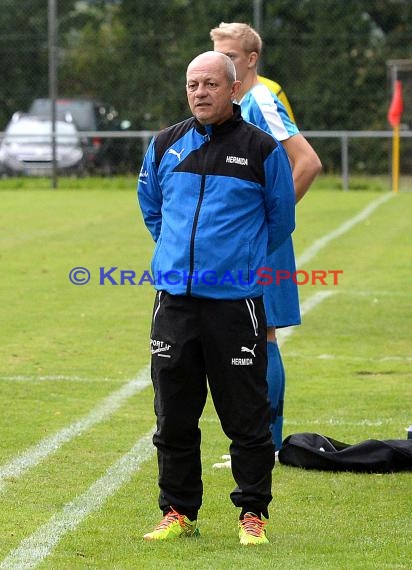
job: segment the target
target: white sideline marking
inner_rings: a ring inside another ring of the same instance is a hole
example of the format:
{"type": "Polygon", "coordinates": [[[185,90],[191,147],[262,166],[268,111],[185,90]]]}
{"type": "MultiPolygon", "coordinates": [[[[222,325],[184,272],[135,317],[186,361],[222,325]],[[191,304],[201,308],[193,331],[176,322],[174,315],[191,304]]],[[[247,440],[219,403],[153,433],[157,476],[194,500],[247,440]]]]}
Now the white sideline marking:
{"type": "Polygon", "coordinates": [[[62,510],[51,517],[48,522],[39,527],[32,535],[22,540],[19,546],[10,552],[0,565],[0,570],[21,570],[34,568],[48,555],[68,531],[73,531],[87,516],[100,508],[106,500],[131,479],[135,472],[139,470],[142,464],[153,456],[154,450],[152,442],[154,427],[151,431],[138,440],[134,446],[114,464],[108,468],[105,474],[91,485],[87,491],[64,506],[62,510]]]}
{"type": "Polygon", "coordinates": [[[0,381],[32,382],[54,382],[58,381],[67,382],[95,382],[93,383],[100,382],[123,382],[120,380],[116,380],[112,378],[89,378],[76,376],[64,375],[47,375],[43,376],[27,375],[13,375],[9,376],[0,376],[0,381]]]}
{"type": "Polygon", "coordinates": [[[318,239],[310,246],[298,257],[296,259],[297,268],[301,266],[313,259],[321,249],[322,249],[331,241],[342,235],[348,231],[358,223],[364,220],[376,209],[381,205],[393,197],[394,192],[385,194],[372,202],[356,215],[343,223],[339,227],[322,237],[318,239]]]}
{"type": "MultiPolygon", "coordinates": [[[[337,291],[321,291],[316,293],[301,303],[300,311],[302,316],[303,316],[326,299],[327,298],[337,293],[337,291]]],[[[295,326],[291,327],[288,327],[277,329],[276,333],[278,340],[278,345],[281,347],[288,337],[289,338],[291,336],[296,328],[295,326]]]]}
{"type": "Polygon", "coordinates": [[[87,415],[70,425],[62,429],[53,435],[42,440],[19,455],[14,459],[0,468],[0,493],[5,489],[5,479],[10,478],[14,479],[21,476],[27,470],[37,465],[49,455],[57,451],[63,444],[68,442],[88,429],[107,418],[117,410],[125,401],[136,393],[147,387],[150,383],[150,366],[148,365],[141,370],[136,378],[130,381],[104,399],[102,403],[95,408],[87,415]]]}
{"type": "MultiPolygon", "coordinates": [[[[356,421],[348,421],[344,419],[331,417],[324,420],[318,419],[310,419],[310,425],[326,425],[353,426],[374,426],[393,425],[391,424],[399,425],[399,418],[393,419],[395,418],[377,419],[375,420],[363,419],[356,421]]],[[[301,426],[308,422],[300,420],[289,420],[285,417],[284,424],[292,426],[301,426]]]]}
{"type": "MultiPolygon", "coordinates": [[[[357,214],[343,223],[337,228],[319,239],[315,240],[313,244],[303,251],[301,255],[296,258],[296,266],[299,267],[313,259],[318,253],[322,249],[331,241],[347,232],[358,223],[364,220],[376,209],[381,205],[393,197],[393,193],[389,193],[378,198],[369,204],[357,214]]],[[[333,294],[331,291],[325,291],[314,295],[301,304],[301,315],[303,315],[321,302],[326,298],[333,294]]],[[[289,327],[277,330],[278,341],[279,347],[283,344],[287,338],[293,334],[295,327],[289,327]]]]}
{"type": "MultiPolygon", "coordinates": [[[[287,353],[288,358],[303,358],[309,360],[315,359],[322,360],[338,360],[350,362],[371,362],[375,363],[384,362],[412,362],[412,356],[396,356],[374,357],[367,357],[330,354],[305,354],[297,352],[289,351],[287,353]]],[[[375,374],[381,374],[377,370],[375,374]]]]}

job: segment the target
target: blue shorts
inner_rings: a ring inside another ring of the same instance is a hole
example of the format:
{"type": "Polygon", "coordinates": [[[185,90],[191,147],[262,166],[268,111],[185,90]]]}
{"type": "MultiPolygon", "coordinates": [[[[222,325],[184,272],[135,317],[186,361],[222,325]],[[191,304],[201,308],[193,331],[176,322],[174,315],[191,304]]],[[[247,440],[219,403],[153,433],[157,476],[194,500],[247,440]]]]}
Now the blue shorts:
{"type": "Polygon", "coordinates": [[[297,325],[301,323],[298,291],[298,287],[291,277],[296,270],[295,259],[292,238],[290,237],[274,252],[267,259],[267,266],[272,268],[273,283],[264,286],[264,303],[267,321],[267,326],[283,327],[297,325]],[[286,279],[279,280],[279,284],[276,284],[276,270],[287,270],[291,276],[286,279]]]}

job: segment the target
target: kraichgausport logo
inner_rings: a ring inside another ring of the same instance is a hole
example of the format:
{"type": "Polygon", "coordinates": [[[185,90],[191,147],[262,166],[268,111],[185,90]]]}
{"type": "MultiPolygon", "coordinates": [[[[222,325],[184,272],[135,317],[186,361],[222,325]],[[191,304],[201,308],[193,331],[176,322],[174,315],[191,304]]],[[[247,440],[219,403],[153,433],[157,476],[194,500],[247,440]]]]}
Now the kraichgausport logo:
{"type": "MultiPolygon", "coordinates": [[[[116,266],[108,267],[98,267],[98,285],[122,286],[127,285],[135,286],[148,285],[166,285],[170,286],[191,283],[195,285],[201,284],[211,286],[231,285],[236,286],[248,286],[256,283],[261,286],[280,285],[282,281],[292,280],[297,286],[308,285],[339,285],[339,276],[343,274],[343,270],[332,269],[326,270],[298,270],[292,273],[287,270],[275,269],[268,267],[260,267],[256,271],[228,270],[219,274],[213,270],[196,271],[192,272],[172,270],[164,272],[160,271],[153,274],[147,269],[139,273],[131,269],[120,269],[116,266]]],[[[75,285],[84,285],[91,281],[91,271],[85,267],[77,266],[69,271],[69,280],[75,285]]]]}

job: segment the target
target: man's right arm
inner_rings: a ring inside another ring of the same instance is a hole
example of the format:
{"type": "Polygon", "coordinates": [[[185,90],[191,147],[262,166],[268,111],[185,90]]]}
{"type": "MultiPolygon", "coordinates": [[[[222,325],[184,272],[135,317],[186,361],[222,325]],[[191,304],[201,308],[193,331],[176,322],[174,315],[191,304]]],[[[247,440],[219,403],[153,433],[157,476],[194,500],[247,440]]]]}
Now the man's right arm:
{"type": "Polygon", "coordinates": [[[137,190],[138,199],[144,220],[145,224],[156,243],[160,234],[162,219],[161,213],[162,201],[162,194],[157,175],[157,170],[155,166],[155,150],[154,141],[153,139],[147,151],[139,174],[137,190]]]}
{"type": "Polygon", "coordinates": [[[268,225],[268,253],[270,254],[286,240],[292,233],[295,227],[295,192],[290,164],[286,152],[280,143],[266,162],[265,166],[266,184],[266,210],[268,225]]]}
{"type": "Polygon", "coordinates": [[[292,171],[295,189],[296,203],[301,200],[318,174],[321,172],[322,166],[321,162],[317,154],[303,135],[299,133],[281,142],[287,153],[292,167],[292,171]]]}

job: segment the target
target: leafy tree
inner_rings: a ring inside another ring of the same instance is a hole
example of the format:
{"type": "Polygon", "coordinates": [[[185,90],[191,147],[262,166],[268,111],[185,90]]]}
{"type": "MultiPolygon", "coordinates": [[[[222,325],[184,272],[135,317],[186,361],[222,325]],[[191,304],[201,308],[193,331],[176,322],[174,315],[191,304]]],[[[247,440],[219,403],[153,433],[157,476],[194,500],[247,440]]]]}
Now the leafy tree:
{"type": "MultiPolygon", "coordinates": [[[[390,95],[386,62],[389,57],[411,57],[410,24],[412,17],[412,4],[406,0],[381,1],[361,0],[318,0],[314,3],[303,0],[282,0],[274,4],[268,2],[264,18],[264,28],[266,73],[278,78],[285,87],[293,104],[300,127],[309,130],[369,130],[387,128],[386,113],[390,95]],[[410,42],[403,44],[408,37],[410,42]]],[[[356,143],[356,151],[351,153],[355,167],[376,171],[386,166],[387,145],[368,140],[356,143]]],[[[316,141],[316,147],[328,170],[340,162],[340,149],[336,143],[316,141]]]]}
{"type": "MultiPolygon", "coordinates": [[[[31,99],[38,95],[47,93],[48,89],[48,8],[46,0],[2,0],[2,8],[0,12],[0,70],[1,74],[0,101],[0,129],[3,129],[15,111],[27,109],[31,99]]],[[[74,3],[70,0],[66,0],[62,12],[63,16],[69,10],[74,3]]]]}
{"type": "MultiPolygon", "coordinates": [[[[253,24],[255,3],[250,0],[157,0],[56,0],[58,6],[59,94],[88,96],[110,102],[120,109],[122,117],[129,118],[136,129],[156,129],[184,118],[189,114],[184,88],[186,65],[198,53],[212,48],[208,31],[222,21],[241,21],[253,24]]],[[[264,41],[262,72],[282,84],[292,102],[300,128],[306,130],[340,130],[387,129],[386,113],[390,98],[387,60],[412,58],[412,0],[262,0],[261,34],[264,41]]],[[[34,96],[46,96],[48,89],[47,0],[2,0],[6,5],[0,13],[0,67],[2,78],[0,89],[0,119],[3,127],[15,110],[27,108],[34,96]]],[[[376,152],[377,142],[365,141],[357,146],[354,158],[357,164],[378,165],[387,149],[376,152]]],[[[338,144],[317,142],[316,147],[329,170],[340,161],[338,144]]],[[[407,92],[405,115],[412,124],[411,93],[407,92]]]]}
{"type": "Polygon", "coordinates": [[[138,122],[148,128],[157,128],[188,116],[188,109],[184,89],[185,73],[188,62],[200,52],[212,49],[208,31],[222,20],[230,21],[236,19],[250,21],[252,15],[251,4],[249,0],[223,2],[212,0],[208,2],[184,0],[160,0],[154,3],[149,0],[123,0],[119,10],[119,16],[125,28],[125,61],[133,61],[133,66],[129,67],[128,82],[129,96],[135,99],[141,108],[138,118],[138,122]]]}

